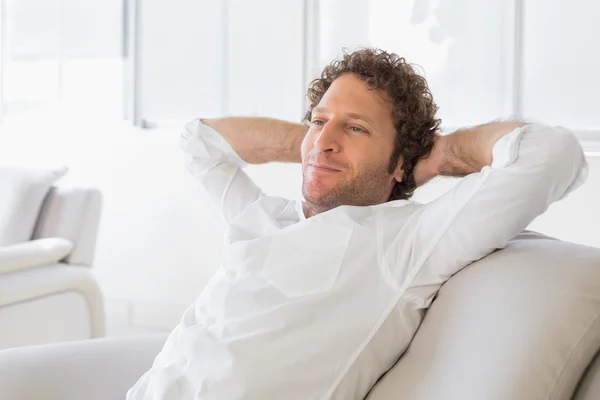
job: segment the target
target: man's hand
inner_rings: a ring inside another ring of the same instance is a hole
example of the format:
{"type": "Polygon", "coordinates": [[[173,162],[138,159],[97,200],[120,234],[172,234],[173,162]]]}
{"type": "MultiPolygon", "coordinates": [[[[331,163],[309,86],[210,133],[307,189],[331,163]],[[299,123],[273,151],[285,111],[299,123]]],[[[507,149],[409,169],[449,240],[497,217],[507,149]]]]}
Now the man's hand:
{"type": "Polygon", "coordinates": [[[480,171],[485,166],[492,165],[492,150],[495,143],[502,137],[525,124],[521,122],[493,122],[473,127],[461,129],[451,134],[443,136],[436,136],[434,146],[430,155],[420,160],[415,167],[414,175],[417,186],[422,185],[439,175],[443,176],[462,177],[480,171]]]}
{"type": "Polygon", "coordinates": [[[446,144],[444,137],[436,134],[432,151],[428,156],[420,159],[415,166],[413,173],[415,181],[417,187],[421,186],[428,182],[439,174],[438,166],[440,162],[443,151],[442,147],[446,144]]]}

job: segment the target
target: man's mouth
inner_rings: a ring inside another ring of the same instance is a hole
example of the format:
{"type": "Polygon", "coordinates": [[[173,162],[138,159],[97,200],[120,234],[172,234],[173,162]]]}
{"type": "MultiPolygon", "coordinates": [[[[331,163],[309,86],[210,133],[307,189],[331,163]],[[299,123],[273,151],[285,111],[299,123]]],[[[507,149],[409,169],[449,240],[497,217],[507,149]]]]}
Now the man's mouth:
{"type": "Polygon", "coordinates": [[[309,163],[309,166],[313,168],[314,170],[322,172],[341,172],[340,170],[330,166],[323,164],[319,164],[309,163]]]}

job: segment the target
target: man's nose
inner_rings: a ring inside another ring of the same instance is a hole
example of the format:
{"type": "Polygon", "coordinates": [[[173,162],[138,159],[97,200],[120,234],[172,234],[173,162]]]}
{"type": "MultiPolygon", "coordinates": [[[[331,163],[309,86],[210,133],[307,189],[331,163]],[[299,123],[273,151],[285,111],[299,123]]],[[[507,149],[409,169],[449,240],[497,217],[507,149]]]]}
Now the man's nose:
{"type": "Polygon", "coordinates": [[[322,128],[320,132],[317,136],[314,145],[320,152],[331,152],[336,153],[340,151],[340,135],[339,128],[332,123],[328,121],[322,128]]]}

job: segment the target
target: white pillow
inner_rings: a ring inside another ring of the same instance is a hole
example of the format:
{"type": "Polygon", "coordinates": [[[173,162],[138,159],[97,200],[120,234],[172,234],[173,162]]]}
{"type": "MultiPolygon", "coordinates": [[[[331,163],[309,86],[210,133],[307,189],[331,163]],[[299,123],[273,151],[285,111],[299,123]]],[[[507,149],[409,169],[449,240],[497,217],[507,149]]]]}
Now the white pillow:
{"type": "Polygon", "coordinates": [[[51,169],[46,169],[30,167],[0,165],[0,246],[10,245],[31,240],[40,209],[47,194],[54,183],[67,173],[68,168],[64,166],[51,169]]]}

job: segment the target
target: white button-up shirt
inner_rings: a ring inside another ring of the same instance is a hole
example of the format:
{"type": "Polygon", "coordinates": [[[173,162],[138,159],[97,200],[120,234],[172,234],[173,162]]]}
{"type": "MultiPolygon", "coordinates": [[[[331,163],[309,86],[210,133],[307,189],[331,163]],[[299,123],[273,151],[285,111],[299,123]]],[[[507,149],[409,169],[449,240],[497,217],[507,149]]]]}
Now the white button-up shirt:
{"type": "Polygon", "coordinates": [[[493,148],[493,164],[461,180],[453,190],[427,205],[403,199],[369,207],[342,206],[306,219],[300,201],[265,195],[242,170],[245,164],[220,134],[197,120],[187,124],[180,140],[188,168],[226,228],[226,248],[223,264],[168,338],[152,367],[128,393],[127,399],[170,400],[201,399],[208,400],[363,399],[379,377],[392,367],[407,347],[440,286],[461,268],[503,246],[554,202],[584,182],[588,165],[576,137],[565,128],[531,125],[517,129],[500,139],[493,148]]]}

